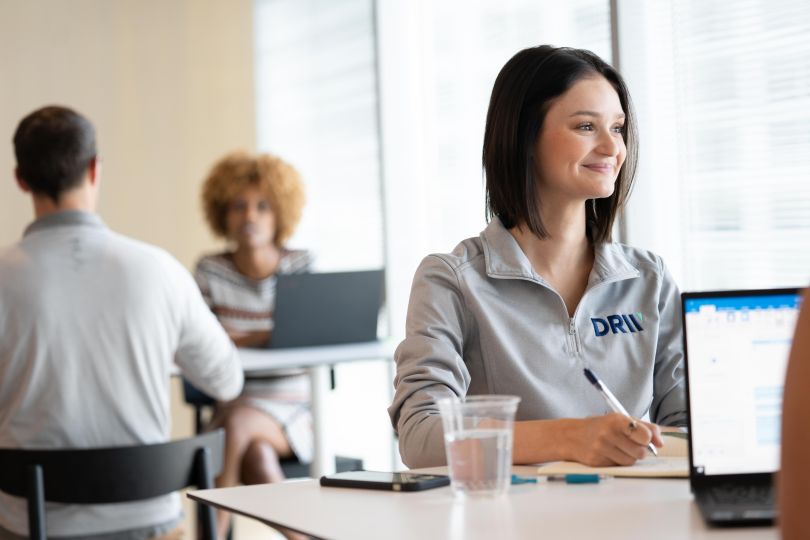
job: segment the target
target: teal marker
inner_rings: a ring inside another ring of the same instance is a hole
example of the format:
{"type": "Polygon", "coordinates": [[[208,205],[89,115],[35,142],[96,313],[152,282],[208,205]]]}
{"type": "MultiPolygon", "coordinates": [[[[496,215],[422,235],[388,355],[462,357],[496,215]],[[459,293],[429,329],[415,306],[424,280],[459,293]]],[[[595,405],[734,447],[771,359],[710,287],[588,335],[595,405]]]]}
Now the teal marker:
{"type": "Polygon", "coordinates": [[[566,474],[564,475],[551,475],[547,477],[548,481],[563,481],[568,484],[584,484],[597,483],[606,478],[604,475],[596,474],[566,474]]]}

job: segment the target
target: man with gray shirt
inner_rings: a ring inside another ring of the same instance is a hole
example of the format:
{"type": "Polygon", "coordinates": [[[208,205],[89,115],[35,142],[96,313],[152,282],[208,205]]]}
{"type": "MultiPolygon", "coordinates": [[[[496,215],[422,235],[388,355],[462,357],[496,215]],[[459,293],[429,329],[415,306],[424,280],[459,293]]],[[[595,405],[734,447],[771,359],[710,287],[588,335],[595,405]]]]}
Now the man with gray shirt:
{"type": "MultiPolygon", "coordinates": [[[[65,107],[44,107],[22,119],[14,136],[17,184],[31,196],[36,218],[16,245],[0,251],[0,447],[47,448],[82,448],[160,443],[170,439],[170,375],[175,362],[189,382],[222,401],[234,398],[241,392],[243,377],[235,348],[203,300],[190,274],[165,251],[110,231],[95,212],[100,182],[94,129],[87,119],[65,107]]],[[[102,539],[134,539],[159,537],[175,529],[182,519],[178,494],[144,501],[110,505],[47,505],[48,536],[102,539]]],[[[26,501],[0,493],[0,538],[17,538],[27,536],[26,501]]]]}

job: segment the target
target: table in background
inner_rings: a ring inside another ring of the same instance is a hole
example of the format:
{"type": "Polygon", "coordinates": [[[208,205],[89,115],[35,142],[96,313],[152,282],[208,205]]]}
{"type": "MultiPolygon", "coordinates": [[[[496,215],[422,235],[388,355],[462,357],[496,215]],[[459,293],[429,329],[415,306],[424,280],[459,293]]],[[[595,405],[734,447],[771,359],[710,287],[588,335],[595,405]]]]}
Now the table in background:
{"type": "MultiPolygon", "coordinates": [[[[274,525],[279,525],[311,535],[332,540],[420,539],[499,540],[544,538],[563,539],[597,538],[601,540],[684,540],[691,539],[778,540],[777,527],[718,529],[705,526],[689,490],[688,480],[682,479],[641,479],[613,478],[599,484],[571,485],[554,482],[511,486],[509,494],[501,498],[456,500],[449,487],[411,493],[339,488],[321,488],[316,480],[289,481],[279,484],[270,484],[188,492],[190,498],[274,525]]],[[[535,468],[514,467],[516,474],[534,474],[535,468]]]]}
{"type": "Polygon", "coordinates": [[[334,472],[335,462],[335,455],[330,443],[326,418],[327,397],[331,387],[330,372],[334,365],[349,362],[378,359],[391,360],[396,344],[388,340],[374,342],[310,347],[278,349],[239,349],[239,356],[246,378],[256,378],[292,368],[305,368],[308,372],[311,384],[311,406],[313,423],[314,447],[314,457],[310,473],[316,477],[334,472]]]}

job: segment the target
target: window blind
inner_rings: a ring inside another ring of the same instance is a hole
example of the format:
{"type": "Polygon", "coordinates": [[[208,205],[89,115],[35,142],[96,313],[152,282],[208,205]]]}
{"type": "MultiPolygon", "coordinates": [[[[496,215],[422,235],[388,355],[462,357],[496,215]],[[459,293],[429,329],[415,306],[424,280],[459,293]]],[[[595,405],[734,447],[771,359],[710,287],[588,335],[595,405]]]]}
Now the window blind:
{"type": "Polygon", "coordinates": [[[380,190],[373,0],[257,0],[255,6],[255,43],[257,134],[259,150],[275,153],[291,163],[302,173],[307,189],[307,203],[301,225],[292,242],[295,246],[312,250],[316,256],[316,266],[322,270],[381,267],[383,263],[383,227],[380,190]]]}
{"type": "Polygon", "coordinates": [[[611,62],[610,21],[609,1],[605,0],[573,0],[563,3],[547,0],[511,0],[495,2],[488,0],[447,0],[440,2],[424,1],[423,27],[430,29],[422,57],[424,89],[429,105],[425,110],[425,137],[434,142],[424,173],[434,180],[431,197],[435,202],[433,230],[435,234],[426,250],[448,250],[465,237],[477,235],[484,226],[484,186],[481,165],[481,155],[486,114],[491,91],[498,72],[510,57],[523,48],[546,44],[590,49],[607,61],[611,62]]]}
{"type": "Polygon", "coordinates": [[[810,151],[810,4],[804,0],[739,0],[731,4],[717,0],[683,0],[668,4],[669,13],[657,12],[658,24],[670,23],[672,40],[672,79],[661,84],[673,84],[678,160],[685,287],[694,289],[741,288],[805,285],[810,275],[810,176],[806,164],[810,151]]]}

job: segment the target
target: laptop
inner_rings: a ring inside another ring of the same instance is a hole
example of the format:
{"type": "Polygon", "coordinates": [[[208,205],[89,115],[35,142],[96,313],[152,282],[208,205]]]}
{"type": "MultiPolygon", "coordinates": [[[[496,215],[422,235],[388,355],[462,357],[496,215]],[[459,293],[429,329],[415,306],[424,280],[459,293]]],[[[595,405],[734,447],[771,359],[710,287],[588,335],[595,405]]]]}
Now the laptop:
{"type": "Polygon", "coordinates": [[[759,525],[773,523],[776,516],[773,476],[779,469],[782,396],[787,361],[801,300],[801,289],[783,289],[682,293],[689,437],[689,475],[691,488],[704,520],[713,525],[759,525]]]}
{"type": "Polygon", "coordinates": [[[277,279],[274,315],[274,326],[269,348],[287,348],[369,342],[376,341],[379,316],[384,299],[384,270],[376,270],[329,273],[280,274],[277,279]]]}

